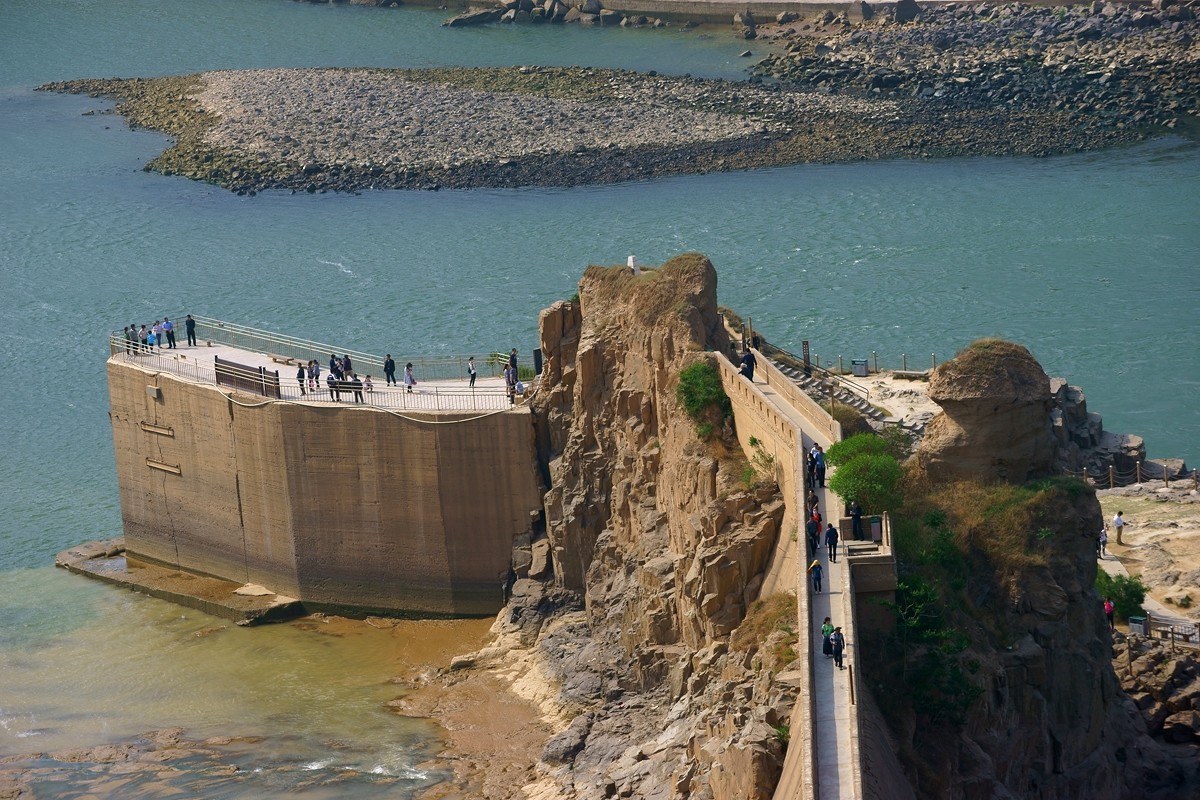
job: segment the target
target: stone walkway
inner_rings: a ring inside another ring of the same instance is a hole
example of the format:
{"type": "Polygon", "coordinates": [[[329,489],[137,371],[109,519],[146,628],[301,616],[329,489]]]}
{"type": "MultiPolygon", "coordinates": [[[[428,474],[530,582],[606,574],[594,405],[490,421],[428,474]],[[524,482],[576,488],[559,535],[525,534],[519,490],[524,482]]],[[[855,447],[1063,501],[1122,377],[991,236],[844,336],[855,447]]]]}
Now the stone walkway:
{"type": "MultiPolygon", "coordinates": [[[[856,636],[843,621],[844,545],[840,543],[837,562],[829,563],[822,533],[817,555],[825,570],[822,593],[809,595],[813,650],[811,657],[814,691],[810,722],[813,729],[817,763],[816,794],[822,800],[857,797],[856,765],[853,759],[850,730],[853,707],[850,700],[850,669],[856,636]],[[819,628],[827,615],[835,626],[842,626],[846,642],[843,670],[837,670],[832,658],[826,658],[820,651],[822,639],[819,628]]],[[[778,412],[804,432],[812,426],[785,398],[765,382],[761,369],[756,375],[754,384],[778,412]]],[[[831,512],[837,500],[827,488],[817,489],[820,510],[827,523],[842,516],[831,512]]],[[[798,592],[811,589],[805,571],[812,558],[798,559],[798,592]]],[[[806,554],[806,539],[801,534],[797,543],[798,555],[806,554]]],[[[810,447],[814,440],[805,432],[805,446],[810,447]]],[[[821,445],[827,448],[830,443],[821,438],[821,445]]],[[[797,499],[800,509],[804,506],[802,497],[797,499]]]]}

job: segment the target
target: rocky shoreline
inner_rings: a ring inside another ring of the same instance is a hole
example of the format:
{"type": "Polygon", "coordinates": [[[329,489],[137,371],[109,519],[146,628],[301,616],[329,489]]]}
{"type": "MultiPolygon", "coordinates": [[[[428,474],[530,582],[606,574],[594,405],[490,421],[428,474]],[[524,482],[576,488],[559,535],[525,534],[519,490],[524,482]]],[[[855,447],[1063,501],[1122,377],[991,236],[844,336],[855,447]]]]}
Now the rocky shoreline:
{"type": "Polygon", "coordinates": [[[763,27],[747,12],[733,20],[741,36],[778,39],[786,51],[763,60],[748,83],[591,68],[285,69],[215,72],[166,78],[77,80],[46,84],[39,89],[113,98],[131,126],[159,130],[176,142],[144,168],[212,183],[244,195],[270,189],[297,192],[580,185],[808,163],[957,156],[1048,155],[1099,149],[1130,143],[1172,128],[1192,131],[1198,110],[1198,26],[1190,9],[1173,6],[1154,12],[1111,7],[946,6],[922,9],[909,1],[878,12],[861,2],[840,14],[826,11],[806,22],[789,12],[763,27]]]}
{"type": "Polygon", "coordinates": [[[765,58],[754,71],[794,86],[834,93],[894,98],[917,97],[947,110],[1008,108],[1013,111],[1055,110],[1082,126],[1123,129],[1147,125],[1194,130],[1200,108],[1200,31],[1193,6],[1169,0],[1155,0],[1152,6],[1104,2],[1052,7],[1021,4],[955,3],[921,6],[913,0],[902,0],[891,7],[877,9],[866,2],[854,2],[841,14],[826,11],[809,23],[780,14],[774,36],[786,42],[786,53],[765,58]]]}

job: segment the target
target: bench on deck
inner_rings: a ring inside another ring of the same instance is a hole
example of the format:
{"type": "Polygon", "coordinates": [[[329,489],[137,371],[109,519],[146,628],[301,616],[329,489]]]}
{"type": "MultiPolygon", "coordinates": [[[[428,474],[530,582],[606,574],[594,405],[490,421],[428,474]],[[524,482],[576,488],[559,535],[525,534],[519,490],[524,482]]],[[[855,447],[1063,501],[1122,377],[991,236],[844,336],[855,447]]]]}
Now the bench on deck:
{"type": "Polygon", "coordinates": [[[288,357],[272,354],[268,354],[270,358],[273,362],[285,365],[292,366],[296,366],[296,359],[293,357],[288,357]]]}

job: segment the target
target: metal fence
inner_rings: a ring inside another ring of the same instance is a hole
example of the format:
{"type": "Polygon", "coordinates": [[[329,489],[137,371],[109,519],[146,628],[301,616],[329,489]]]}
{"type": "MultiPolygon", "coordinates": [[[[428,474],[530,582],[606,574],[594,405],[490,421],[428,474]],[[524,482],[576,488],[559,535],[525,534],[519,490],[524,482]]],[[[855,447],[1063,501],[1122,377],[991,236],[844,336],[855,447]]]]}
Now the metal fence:
{"type": "MultiPolygon", "coordinates": [[[[342,357],[349,355],[357,373],[383,376],[383,355],[350,350],[325,343],[302,339],[207,317],[192,315],[196,325],[195,332],[198,341],[231,346],[240,349],[286,359],[303,361],[316,360],[324,368],[332,354],[342,357]]],[[[469,355],[425,356],[393,355],[399,373],[406,363],[412,363],[417,374],[428,380],[443,380],[466,379],[469,355]]],[[[508,360],[509,353],[479,353],[475,360],[479,377],[499,377],[508,360]]],[[[177,341],[186,341],[185,317],[176,317],[175,332],[177,341]]],[[[518,365],[522,380],[528,382],[533,376],[533,369],[527,365],[518,365]]],[[[120,332],[115,332],[113,336],[124,344],[124,339],[120,332]]]]}
{"type": "MultiPolygon", "coordinates": [[[[510,399],[504,387],[468,388],[464,379],[462,387],[418,386],[413,392],[375,387],[371,390],[362,387],[360,400],[355,389],[344,381],[331,388],[326,380],[310,391],[306,382],[303,389],[287,370],[282,376],[276,371],[267,373],[267,382],[271,384],[269,398],[295,402],[357,404],[393,410],[410,411],[493,411],[524,403],[535,391],[540,379],[525,382],[525,393],[510,399]],[[278,395],[274,394],[276,377],[278,377],[278,395]]],[[[179,359],[154,350],[144,350],[136,346],[129,347],[120,332],[110,336],[110,353],[114,359],[152,371],[167,372],[194,382],[219,385],[215,361],[207,362],[192,359],[179,359]]],[[[250,387],[247,391],[262,396],[263,392],[250,387]]]]}

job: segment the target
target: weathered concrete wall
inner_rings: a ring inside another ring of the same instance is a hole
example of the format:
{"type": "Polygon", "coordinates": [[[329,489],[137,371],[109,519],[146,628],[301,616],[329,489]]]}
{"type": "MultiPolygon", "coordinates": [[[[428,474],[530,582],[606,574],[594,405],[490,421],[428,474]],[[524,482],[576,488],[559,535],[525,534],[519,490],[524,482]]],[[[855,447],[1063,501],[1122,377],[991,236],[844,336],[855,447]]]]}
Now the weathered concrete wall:
{"type": "Polygon", "coordinates": [[[491,614],[501,607],[514,536],[529,532],[541,500],[532,423],[527,410],[507,411],[473,419],[471,414],[397,414],[362,406],[331,407],[261,400],[112,361],[108,365],[113,431],[127,548],[132,555],[232,580],[257,583],[317,607],[438,614],[491,614]]]}

